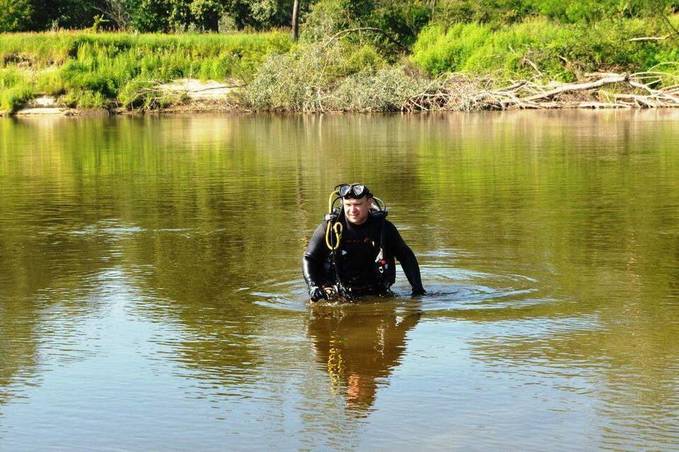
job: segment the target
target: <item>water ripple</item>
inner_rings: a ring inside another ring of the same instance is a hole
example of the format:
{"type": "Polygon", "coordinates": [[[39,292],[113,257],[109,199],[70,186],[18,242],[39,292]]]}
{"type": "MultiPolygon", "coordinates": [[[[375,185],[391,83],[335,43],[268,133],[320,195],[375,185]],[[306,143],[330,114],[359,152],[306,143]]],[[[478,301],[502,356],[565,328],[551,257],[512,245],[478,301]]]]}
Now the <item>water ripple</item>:
{"type": "MultiPolygon", "coordinates": [[[[537,280],[529,276],[516,274],[491,274],[467,269],[427,265],[421,268],[423,281],[428,293],[422,297],[417,297],[419,308],[423,311],[432,313],[450,311],[485,310],[515,308],[523,308],[553,302],[554,300],[542,293],[537,280]]],[[[238,288],[237,293],[246,294],[253,304],[273,309],[304,312],[308,305],[308,296],[304,281],[296,274],[286,273],[278,279],[270,279],[250,287],[238,288]]],[[[409,287],[405,281],[405,277],[400,271],[395,285],[391,288],[399,300],[411,300],[409,287]]],[[[361,303],[384,302],[385,298],[361,298],[361,303]]]]}

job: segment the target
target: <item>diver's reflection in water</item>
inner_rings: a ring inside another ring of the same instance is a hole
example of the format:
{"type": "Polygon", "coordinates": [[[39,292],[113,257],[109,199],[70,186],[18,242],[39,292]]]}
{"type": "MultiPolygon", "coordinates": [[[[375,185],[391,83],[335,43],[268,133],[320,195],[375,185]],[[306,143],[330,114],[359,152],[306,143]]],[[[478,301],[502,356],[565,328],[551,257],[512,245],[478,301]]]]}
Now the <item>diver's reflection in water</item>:
{"type": "Polygon", "coordinates": [[[406,309],[390,301],[377,304],[312,305],[309,326],[309,333],[315,345],[318,360],[326,366],[333,391],[344,392],[348,409],[357,415],[365,415],[374,403],[379,383],[384,383],[383,379],[389,376],[393,368],[399,364],[406,345],[406,335],[418,322],[421,315],[418,306],[410,306],[406,309]]]}

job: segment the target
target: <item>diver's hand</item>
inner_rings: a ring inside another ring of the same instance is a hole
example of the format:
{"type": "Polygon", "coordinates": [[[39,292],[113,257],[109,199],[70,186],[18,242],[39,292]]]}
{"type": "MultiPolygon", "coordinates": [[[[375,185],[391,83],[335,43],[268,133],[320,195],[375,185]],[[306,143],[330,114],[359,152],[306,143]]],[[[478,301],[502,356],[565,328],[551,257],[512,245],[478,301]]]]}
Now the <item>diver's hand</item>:
{"type": "Polygon", "coordinates": [[[427,293],[423,287],[419,287],[417,288],[413,288],[411,294],[412,297],[421,296],[427,293]]]}
{"type": "Polygon", "coordinates": [[[327,298],[326,297],[325,292],[320,288],[317,286],[310,286],[309,289],[309,294],[311,301],[315,302],[316,301],[327,298]]]}

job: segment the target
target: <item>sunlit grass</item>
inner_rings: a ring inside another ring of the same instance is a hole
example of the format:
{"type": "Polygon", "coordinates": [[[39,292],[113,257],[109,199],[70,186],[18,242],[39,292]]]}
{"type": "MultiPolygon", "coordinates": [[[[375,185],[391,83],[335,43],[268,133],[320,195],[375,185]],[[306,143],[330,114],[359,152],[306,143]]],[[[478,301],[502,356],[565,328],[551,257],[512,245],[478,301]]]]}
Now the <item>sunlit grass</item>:
{"type": "MultiPolygon", "coordinates": [[[[528,78],[547,80],[571,81],[588,72],[605,71],[634,72],[648,70],[661,63],[679,61],[679,48],[673,39],[632,41],[637,37],[663,37],[668,33],[658,23],[650,20],[635,19],[608,21],[585,25],[561,24],[543,18],[531,20],[496,30],[484,24],[456,24],[446,29],[440,25],[431,26],[420,34],[414,47],[411,61],[431,75],[437,75],[449,72],[462,72],[474,74],[489,74],[501,80],[528,78]]],[[[679,25],[679,14],[671,18],[674,24],[679,25]]]]}
{"type": "Polygon", "coordinates": [[[14,111],[17,105],[31,97],[30,93],[64,95],[62,100],[70,105],[85,108],[106,106],[117,102],[119,95],[124,88],[128,98],[133,95],[129,90],[136,86],[146,86],[146,81],[163,82],[185,77],[207,80],[252,80],[258,67],[269,54],[286,52],[292,45],[287,34],[283,32],[223,34],[194,34],[176,35],[72,32],[4,34],[0,42],[0,58],[3,86],[2,111],[14,111]],[[31,72],[31,77],[16,77],[16,71],[31,72]]]}

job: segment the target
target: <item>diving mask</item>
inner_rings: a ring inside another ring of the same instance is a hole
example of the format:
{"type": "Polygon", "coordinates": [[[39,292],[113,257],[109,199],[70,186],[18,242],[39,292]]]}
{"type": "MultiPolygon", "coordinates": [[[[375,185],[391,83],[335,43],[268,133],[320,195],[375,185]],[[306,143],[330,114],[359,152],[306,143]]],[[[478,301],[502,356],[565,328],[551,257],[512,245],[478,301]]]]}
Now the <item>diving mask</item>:
{"type": "Polygon", "coordinates": [[[362,184],[355,183],[353,184],[341,184],[336,187],[337,192],[341,198],[348,198],[359,199],[365,196],[372,196],[368,187],[362,184]]]}

